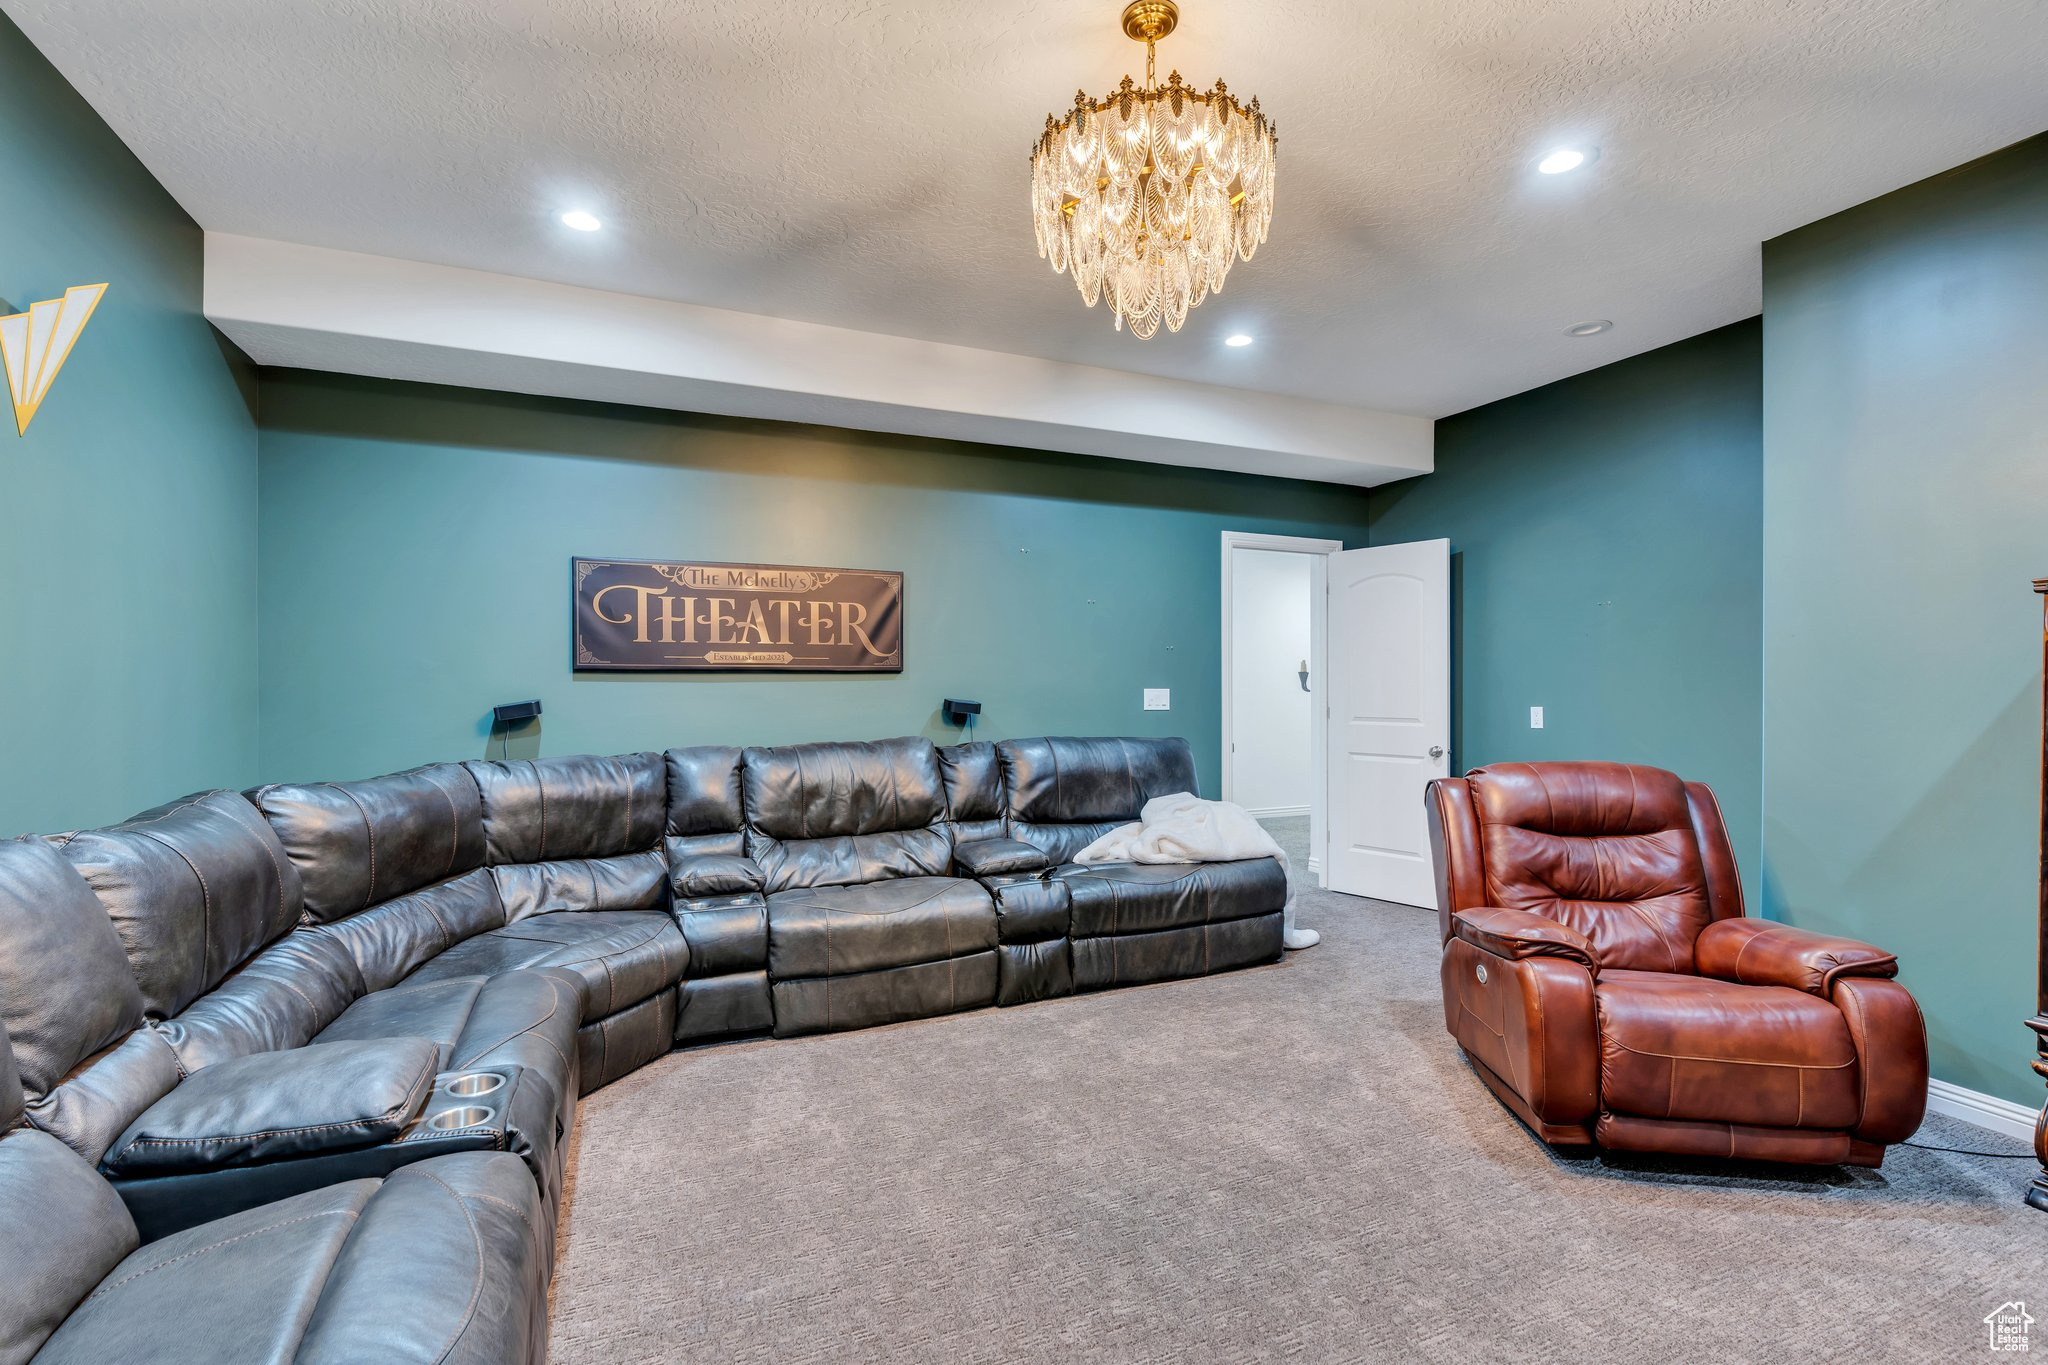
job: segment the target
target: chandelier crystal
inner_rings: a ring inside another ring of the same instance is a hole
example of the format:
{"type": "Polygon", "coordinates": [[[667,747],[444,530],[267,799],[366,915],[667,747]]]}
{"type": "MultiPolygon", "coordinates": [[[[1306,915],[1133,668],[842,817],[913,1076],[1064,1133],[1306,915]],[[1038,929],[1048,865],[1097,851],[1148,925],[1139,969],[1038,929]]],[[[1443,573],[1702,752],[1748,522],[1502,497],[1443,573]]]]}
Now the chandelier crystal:
{"type": "Polygon", "coordinates": [[[1118,327],[1150,339],[1162,324],[1177,332],[1209,292],[1220,292],[1235,258],[1249,261],[1268,235],[1273,204],[1278,131],[1254,99],[1241,105],[1220,78],[1209,91],[1196,90],[1174,70],[1162,87],[1154,77],[1155,45],[1178,25],[1178,7],[1171,0],[1136,0],[1122,13],[1123,32],[1147,46],[1146,80],[1141,88],[1127,75],[1117,91],[1098,101],[1079,91],[1073,108],[1062,118],[1050,116],[1032,154],[1032,206],[1039,252],[1059,274],[1070,271],[1088,307],[1106,298],[1118,327]]]}

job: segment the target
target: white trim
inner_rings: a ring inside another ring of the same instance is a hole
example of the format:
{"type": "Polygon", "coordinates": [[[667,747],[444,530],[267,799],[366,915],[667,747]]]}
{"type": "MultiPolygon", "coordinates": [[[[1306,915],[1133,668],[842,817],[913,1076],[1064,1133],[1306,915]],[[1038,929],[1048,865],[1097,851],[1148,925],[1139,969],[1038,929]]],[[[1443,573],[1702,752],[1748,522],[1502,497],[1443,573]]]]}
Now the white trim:
{"type": "MultiPolygon", "coordinates": [[[[1234,788],[1233,550],[1241,549],[1299,553],[1311,555],[1312,645],[1310,663],[1310,692],[1319,698],[1325,695],[1327,650],[1327,556],[1345,549],[1341,540],[1258,533],[1226,531],[1221,533],[1220,566],[1221,798],[1232,800],[1234,788]]],[[[1309,870],[1321,885],[1322,850],[1327,821],[1327,749],[1324,707],[1312,707],[1313,776],[1309,870]]]]}
{"type": "Polygon", "coordinates": [[[1296,805],[1292,806],[1267,808],[1248,808],[1248,813],[1256,819],[1279,818],[1296,818],[1312,814],[1312,805],[1296,805]]]}
{"type": "Polygon", "coordinates": [[[2026,1106],[1934,1078],[1928,1085],[1928,1108],[1930,1112],[1959,1120],[2001,1135],[2028,1142],[2032,1140],[2038,1112],[2026,1106]]]}

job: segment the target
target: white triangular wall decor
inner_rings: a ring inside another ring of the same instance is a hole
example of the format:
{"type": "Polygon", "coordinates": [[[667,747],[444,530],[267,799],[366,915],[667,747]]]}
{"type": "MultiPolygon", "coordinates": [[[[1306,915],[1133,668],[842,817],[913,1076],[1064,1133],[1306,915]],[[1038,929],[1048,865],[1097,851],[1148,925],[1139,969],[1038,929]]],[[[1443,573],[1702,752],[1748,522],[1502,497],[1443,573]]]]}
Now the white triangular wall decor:
{"type": "Polygon", "coordinates": [[[0,318],[0,362],[4,362],[9,394],[19,434],[24,434],[108,286],[103,283],[69,287],[61,299],[35,302],[26,312],[0,318]]]}

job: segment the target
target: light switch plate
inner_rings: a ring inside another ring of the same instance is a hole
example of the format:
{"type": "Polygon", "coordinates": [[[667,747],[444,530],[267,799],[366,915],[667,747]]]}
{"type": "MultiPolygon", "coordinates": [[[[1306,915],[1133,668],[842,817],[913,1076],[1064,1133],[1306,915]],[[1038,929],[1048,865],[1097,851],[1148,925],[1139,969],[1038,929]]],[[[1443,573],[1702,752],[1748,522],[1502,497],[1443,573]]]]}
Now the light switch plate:
{"type": "Polygon", "coordinates": [[[1544,708],[1540,706],[1531,706],[1529,712],[1529,723],[1531,729],[1541,729],[1545,728],[1544,708]]]}
{"type": "Polygon", "coordinates": [[[1160,688],[1146,688],[1143,693],[1143,709],[1150,711],[1164,711],[1171,710],[1170,689],[1160,688]]]}

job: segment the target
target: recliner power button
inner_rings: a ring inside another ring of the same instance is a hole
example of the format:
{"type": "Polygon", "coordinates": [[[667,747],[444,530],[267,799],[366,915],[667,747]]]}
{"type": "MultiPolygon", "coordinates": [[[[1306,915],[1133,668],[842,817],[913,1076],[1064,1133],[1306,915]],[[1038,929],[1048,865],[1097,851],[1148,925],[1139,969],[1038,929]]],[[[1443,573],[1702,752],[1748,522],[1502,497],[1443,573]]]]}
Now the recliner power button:
{"type": "Polygon", "coordinates": [[[1488,980],[1488,973],[1485,963],[1476,964],[1476,973],[1478,981],[1483,984],[1488,980]]]}

